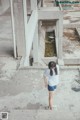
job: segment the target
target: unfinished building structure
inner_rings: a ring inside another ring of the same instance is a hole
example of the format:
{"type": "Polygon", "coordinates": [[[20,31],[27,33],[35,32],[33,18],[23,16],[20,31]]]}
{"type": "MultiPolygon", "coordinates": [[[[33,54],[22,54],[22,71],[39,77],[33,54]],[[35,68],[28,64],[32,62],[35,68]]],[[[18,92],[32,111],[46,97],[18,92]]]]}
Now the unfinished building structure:
{"type": "Polygon", "coordinates": [[[59,6],[57,6],[55,1],[45,0],[8,0],[0,0],[0,11],[3,12],[7,9],[9,8],[11,11],[12,28],[13,38],[14,56],[15,58],[20,57],[22,57],[22,66],[29,66],[30,64],[30,59],[32,56],[33,60],[33,65],[42,64],[46,63],[45,62],[45,61],[54,60],[58,61],[59,64],[63,64],[62,49],[63,30],[63,15],[62,11],[61,11],[59,6]],[[48,37],[52,40],[53,40],[55,36],[55,44],[56,52],[56,56],[52,55],[54,56],[49,57],[45,57],[45,37],[47,32],[51,32],[54,31],[55,35],[49,35],[48,37]]]}

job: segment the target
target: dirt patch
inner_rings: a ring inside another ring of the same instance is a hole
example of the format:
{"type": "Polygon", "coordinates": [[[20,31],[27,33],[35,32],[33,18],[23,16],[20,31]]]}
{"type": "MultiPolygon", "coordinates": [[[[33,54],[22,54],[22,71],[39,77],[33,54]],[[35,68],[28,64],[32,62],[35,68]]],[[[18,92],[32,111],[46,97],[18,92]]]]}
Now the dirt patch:
{"type": "Polygon", "coordinates": [[[70,28],[68,29],[64,29],[63,36],[69,38],[67,39],[74,41],[72,40],[78,41],[79,39],[78,35],[76,33],[76,29],[74,28],[70,28]]]}
{"type": "Polygon", "coordinates": [[[63,50],[64,54],[66,53],[70,54],[73,54],[75,50],[76,51],[79,51],[80,53],[79,49],[80,51],[80,43],[79,38],[76,32],[75,28],[70,28],[72,29],[64,29],[63,35],[64,33],[63,38],[64,36],[63,43],[63,50]]]}

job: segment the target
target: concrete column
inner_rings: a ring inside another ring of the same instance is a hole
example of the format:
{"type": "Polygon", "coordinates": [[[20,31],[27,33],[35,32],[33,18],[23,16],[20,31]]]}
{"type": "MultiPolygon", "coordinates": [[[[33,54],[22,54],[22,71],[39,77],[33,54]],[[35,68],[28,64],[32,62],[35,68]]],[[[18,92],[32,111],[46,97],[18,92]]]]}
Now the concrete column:
{"type": "Polygon", "coordinates": [[[58,19],[56,22],[55,35],[56,45],[56,49],[57,55],[58,57],[58,51],[59,53],[58,48],[59,35],[59,28],[58,19]]]}
{"type": "Polygon", "coordinates": [[[31,10],[35,10],[37,7],[37,0],[34,0],[34,3],[33,0],[31,0],[31,10]]]}
{"type": "Polygon", "coordinates": [[[58,23],[58,64],[63,65],[64,65],[63,57],[62,46],[63,33],[63,21],[62,16],[58,21],[57,25],[58,23]]]}
{"type": "Polygon", "coordinates": [[[39,61],[38,57],[39,49],[38,36],[38,24],[35,31],[35,32],[33,44],[33,56],[34,64],[37,63],[37,65],[39,61]]]}
{"type": "Polygon", "coordinates": [[[12,26],[13,38],[14,50],[14,55],[15,59],[17,56],[17,47],[15,35],[15,26],[14,19],[13,6],[13,0],[10,0],[11,13],[12,26]]]}
{"type": "Polygon", "coordinates": [[[13,13],[14,19],[14,23],[15,37],[16,42],[17,46],[17,55],[18,57],[23,56],[25,56],[25,40],[24,27],[24,21],[23,8],[23,0],[13,0],[13,11],[14,15],[13,13]]]}
{"type": "Polygon", "coordinates": [[[58,58],[62,59],[62,55],[63,57],[62,52],[62,45],[63,33],[63,23],[61,19],[58,21],[59,28],[58,26],[59,30],[58,28],[59,32],[58,30],[59,35],[58,48],[58,58]]]}
{"type": "Polygon", "coordinates": [[[28,31],[27,26],[28,28],[27,24],[28,26],[27,21],[27,1],[25,0],[23,0],[23,7],[24,19],[24,23],[25,35],[25,48],[26,46],[25,57],[24,66],[29,66],[29,61],[28,48],[28,31]]]}
{"type": "Polygon", "coordinates": [[[41,51],[40,46],[41,48],[40,43],[41,31],[41,25],[42,23],[39,19],[38,22],[38,49],[39,53],[38,54],[38,59],[40,63],[41,59],[41,51]]]}

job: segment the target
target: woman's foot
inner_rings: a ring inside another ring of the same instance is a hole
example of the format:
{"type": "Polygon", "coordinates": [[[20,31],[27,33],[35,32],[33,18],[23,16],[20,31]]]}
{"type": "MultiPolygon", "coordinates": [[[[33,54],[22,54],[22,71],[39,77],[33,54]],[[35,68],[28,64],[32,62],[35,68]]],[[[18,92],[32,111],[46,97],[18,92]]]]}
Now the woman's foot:
{"type": "Polygon", "coordinates": [[[54,109],[52,108],[54,107],[49,107],[50,110],[54,109]]]}

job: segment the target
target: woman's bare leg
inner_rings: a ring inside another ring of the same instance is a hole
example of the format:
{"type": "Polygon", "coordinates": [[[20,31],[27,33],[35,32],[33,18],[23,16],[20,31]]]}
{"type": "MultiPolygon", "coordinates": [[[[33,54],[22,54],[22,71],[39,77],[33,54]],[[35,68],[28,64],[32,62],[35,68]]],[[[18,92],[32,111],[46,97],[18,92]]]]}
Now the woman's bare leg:
{"type": "Polygon", "coordinates": [[[53,91],[49,91],[49,107],[52,111],[53,103],[53,91]]]}

